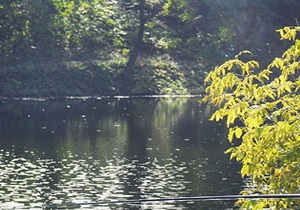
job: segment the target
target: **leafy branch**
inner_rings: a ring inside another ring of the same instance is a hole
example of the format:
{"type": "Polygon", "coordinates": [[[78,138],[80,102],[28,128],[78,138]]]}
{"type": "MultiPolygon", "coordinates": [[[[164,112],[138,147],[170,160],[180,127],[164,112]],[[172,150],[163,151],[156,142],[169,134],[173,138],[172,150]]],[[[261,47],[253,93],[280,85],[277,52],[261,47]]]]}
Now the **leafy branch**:
{"type": "MultiPolygon", "coordinates": [[[[300,64],[299,60],[300,54],[300,42],[297,38],[297,34],[300,30],[300,27],[287,27],[277,30],[281,34],[281,39],[287,40],[291,40],[295,43],[283,53],[282,57],[276,58],[269,64],[267,68],[258,72],[259,62],[252,60],[245,62],[239,59],[239,56],[245,53],[251,53],[248,51],[244,51],[239,54],[232,60],[227,61],[210,72],[205,80],[208,85],[206,89],[207,94],[202,101],[212,103],[220,108],[212,115],[211,120],[220,120],[226,118],[226,123],[229,128],[228,139],[231,143],[235,139],[240,139],[241,141],[238,146],[230,148],[226,152],[231,154],[230,158],[234,158],[238,161],[242,163],[241,174],[244,177],[249,177],[251,187],[241,192],[244,194],[250,194],[255,192],[266,193],[299,193],[300,178],[300,159],[299,155],[300,149],[300,120],[299,116],[300,108],[300,100],[299,91],[300,85],[299,74],[300,64]],[[272,73],[276,70],[279,70],[279,76],[272,73]],[[270,78],[271,74],[273,79],[270,78]]],[[[265,207],[272,208],[290,208],[294,205],[300,205],[299,201],[291,200],[262,200],[252,201],[242,200],[237,203],[247,209],[261,209],[265,207]]]]}

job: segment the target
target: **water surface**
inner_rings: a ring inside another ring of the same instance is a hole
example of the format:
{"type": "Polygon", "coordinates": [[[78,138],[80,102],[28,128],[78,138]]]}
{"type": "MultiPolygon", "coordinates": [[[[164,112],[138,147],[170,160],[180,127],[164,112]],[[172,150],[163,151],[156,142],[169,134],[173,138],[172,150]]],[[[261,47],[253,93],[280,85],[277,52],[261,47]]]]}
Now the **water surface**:
{"type": "MultiPolygon", "coordinates": [[[[229,157],[223,153],[230,146],[226,140],[227,131],[223,123],[210,122],[211,106],[200,106],[197,98],[158,99],[150,98],[121,99],[111,98],[84,100],[14,101],[3,101],[0,105],[0,209],[7,209],[17,208],[40,209],[45,205],[73,203],[86,203],[117,200],[192,196],[236,194],[241,190],[242,182],[239,173],[239,166],[229,161],[229,157]]],[[[232,208],[233,202],[198,201],[200,202],[157,202],[137,204],[114,204],[98,206],[85,205],[74,207],[76,209],[186,209],[221,209],[232,208]]]]}

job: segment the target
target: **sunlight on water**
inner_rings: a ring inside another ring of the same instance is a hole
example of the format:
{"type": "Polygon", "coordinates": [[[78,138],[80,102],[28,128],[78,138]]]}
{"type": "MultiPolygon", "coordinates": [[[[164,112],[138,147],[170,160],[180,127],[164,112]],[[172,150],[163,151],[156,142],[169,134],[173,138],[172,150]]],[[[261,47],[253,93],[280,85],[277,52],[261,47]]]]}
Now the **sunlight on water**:
{"type": "Polygon", "coordinates": [[[219,202],[151,202],[136,204],[108,204],[100,206],[92,205],[98,202],[135,199],[165,198],[210,195],[237,194],[241,188],[241,181],[237,165],[230,162],[224,152],[230,146],[226,142],[226,131],[222,123],[213,123],[208,120],[211,107],[200,107],[197,99],[129,99],[118,98],[112,99],[49,101],[31,101],[1,102],[0,107],[0,209],[41,209],[45,206],[78,209],[195,209],[199,210],[232,208],[233,203],[219,202]]]}
{"type": "MultiPolygon", "coordinates": [[[[178,167],[176,160],[171,159],[165,160],[165,164],[161,165],[155,161],[150,161],[142,162],[138,160],[130,160],[123,158],[117,159],[108,159],[104,161],[89,159],[77,159],[69,153],[69,157],[60,160],[42,159],[37,159],[32,151],[25,151],[30,154],[27,159],[14,156],[14,150],[6,151],[2,151],[0,165],[0,184],[1,188],[0,199],[0,209],[6,209],[32,207],[42,207],[45,203],[50,204],[77,203],[81,204],[100,201],[107,201],[140,198],[144,199],[149,198],[174,197],[184,196],[189,191],[185,186],[190,182],[185,179],[184,173],[187,173],[185,163],[181,163],[178,167]]],[[[176,203],[172,204],[153,204],[149,203],[141,205],[141,209],[161,209],[176,209],[176,203]]]]}

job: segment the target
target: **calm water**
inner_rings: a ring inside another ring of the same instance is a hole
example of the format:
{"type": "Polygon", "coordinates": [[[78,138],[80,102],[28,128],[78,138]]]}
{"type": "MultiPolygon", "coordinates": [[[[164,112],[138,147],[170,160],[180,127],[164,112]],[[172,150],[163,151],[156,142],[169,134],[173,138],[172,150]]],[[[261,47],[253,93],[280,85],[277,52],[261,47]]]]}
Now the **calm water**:
{"type": "MultiPolygon", "coordinates": [[[[226,128],[223,124],[207,121],[211,113],[210,107],[200,106],[197,99],[153,99],[148,98],[132,99],[105,98],[103,99],[40,101],[1,101],[0,106],[0,209],[24,208],[31,209],[40,209],[45,205],[72,203],[86,203],[102,201],[207,195],[237,194],[242,189],[242,181],[238,173],[239,169],[238,165],[229,161],[229,157],[223,153],[230,146],[226,140],[226,128]]],[[[199,202],[159,202],[136,204],[114,204],[98,206],[85,205],[73,207],[77,209],[227,209],[232,207],[233,202],[224,202],[203,201],[199,202]]]]}

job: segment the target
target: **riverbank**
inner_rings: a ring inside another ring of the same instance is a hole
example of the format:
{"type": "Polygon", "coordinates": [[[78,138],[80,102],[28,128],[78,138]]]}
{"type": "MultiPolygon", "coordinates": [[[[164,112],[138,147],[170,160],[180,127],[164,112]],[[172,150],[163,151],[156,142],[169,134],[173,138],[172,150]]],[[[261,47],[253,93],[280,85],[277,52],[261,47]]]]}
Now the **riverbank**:
{"type": "Polygon", "coordinates": [[[123,96],[119,95],[111,96],[107,95],[105,96],[76,96],[56,97],[0,97],[0,100],[3,101],[39,101],[44,102],[42,101],[61,100],[92,100],[113,99],[130,99],[149,98],[197,98],[202,98],[202,95],[133,95],[123,96]]]}
{"type": "Polygon", "coordinates": [[[76,2],[66,1],[63,5],[53,0],[37,2],[31,0],[14,4],[6,3],[1,3],[0,8],[3,13],[0,18],[0,26],[4,33],[0,37],[0,96],[7,97],[55,97],[97,95],[175,95],[198,94],[204,93],[203,80],[209,71],[226,60],[234,58],[240,51],[247,50],[252,52],[251,58],[259,61],[262,68],[269,63],[271,57],[280,56],[285,46],[278,46],[278,34],[274,31],[286,25],[294,25],[300,5],[293,1],[286,3],[280,1],[272,2],[257,2],[249,1],[237,3],[218,1],[202,3],[191,1],[182,4],[179,9],[172,1],[165,2],[147,3],[147,19],[144,25],[145,29],[134,64],[129,64],[138,32],[137,27],[140,23],[138,12],[131,10],[120,2],[115,2],[108,5],[103,3],[103,7],[93,7],[99,3],[80,1],[76,2]],[[101,10],[111,10],[110,16],[101,10]]]}
{"type": "Polygon", "coordinates": [[[76,60],[67,61],[63,60],[43,61],[44,60],[30,61],[1,66],[0,71],[0,96],[8,98],[17,98],[30,97],[39,98],[75,96],[124,95],[197,95],[202,93],[204,88],[202,87],[205,71],[200,71],[195,64],[188,66],[180,61],[181,65],[177,64],[172,60],[170,61],[166,60],[153,63],[148,63],[142,67],[135,67],[135,74],[127,87],[125,82],[122,76],[126,61],[118,63],[113,60],[82,61],[76,60]]]}

